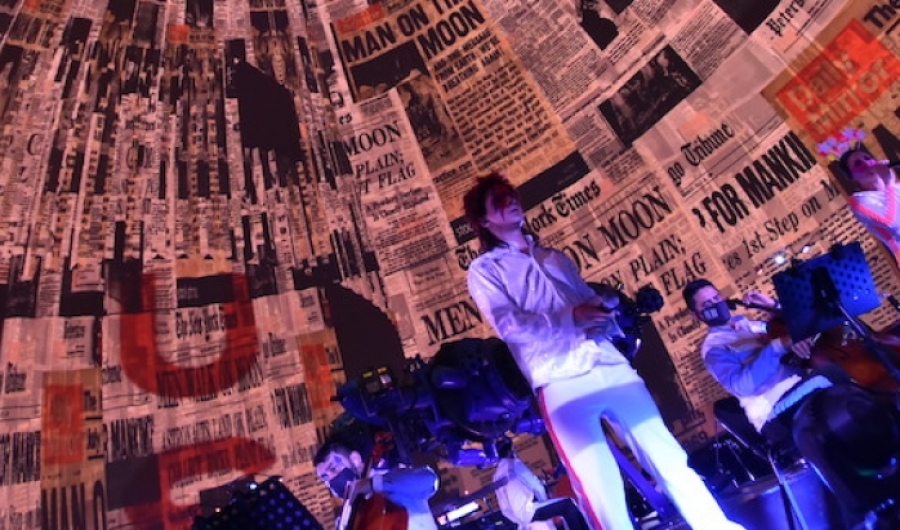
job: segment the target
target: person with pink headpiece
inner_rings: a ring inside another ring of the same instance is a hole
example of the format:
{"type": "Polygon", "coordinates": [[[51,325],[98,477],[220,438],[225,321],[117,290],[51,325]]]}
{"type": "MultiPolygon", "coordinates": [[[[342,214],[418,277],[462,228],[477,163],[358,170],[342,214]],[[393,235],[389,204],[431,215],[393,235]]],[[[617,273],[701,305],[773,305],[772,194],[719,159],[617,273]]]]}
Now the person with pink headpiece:
{"type": "Polygon", "coordinates": [[[900,190],[891,161],[877,159],[867,151],[862,142],[865,132],[849,129],[842,132],[840,139],[831,139],[819,145],[819,152],[833,159],[837,159],[840,168],[855,189],[847,200],[850,208],[856,218],[874,236],[885,245],[898,263],[900,263],[900,190]]]}

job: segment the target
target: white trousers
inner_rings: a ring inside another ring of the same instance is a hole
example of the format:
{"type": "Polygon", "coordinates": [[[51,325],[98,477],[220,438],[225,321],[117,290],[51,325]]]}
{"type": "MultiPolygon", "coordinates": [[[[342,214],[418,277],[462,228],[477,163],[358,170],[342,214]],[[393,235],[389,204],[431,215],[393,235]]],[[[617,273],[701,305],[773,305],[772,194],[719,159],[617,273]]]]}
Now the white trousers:
{"type": "Polygon", "coordinates": [[[606,418],[618,434],[630,447],[643,467],[652,475],[674,503],[693,530],[740,530],[744,528],[728,520],[699,476],[687,464],[687,455],[661,419],[658,409],[643,381],[629,364],[598,366],[586,374],[549,384],[540,390],[538,396],[548,431],[568,473],[583,510],[595,530],[633,530],[633,525],[628,512],[623,483],[618,466],[609,448],[600,420],[606,418]]]}

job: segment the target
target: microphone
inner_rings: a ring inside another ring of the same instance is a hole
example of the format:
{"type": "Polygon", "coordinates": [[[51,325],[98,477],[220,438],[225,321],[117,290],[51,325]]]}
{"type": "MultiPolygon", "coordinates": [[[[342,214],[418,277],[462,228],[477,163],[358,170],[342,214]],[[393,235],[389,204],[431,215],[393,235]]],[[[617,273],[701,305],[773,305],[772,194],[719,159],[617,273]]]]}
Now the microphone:
{"type": "Polygon", "coordinates": [[[750,303],[746,303],[741,300],[737,299],[727,299],[726,302],[730,310],[735,310],[739,305],[748,309],[752,309],[768,311],[777,311],[780,306],[773,307],[750,303]]]}
{"type": "Polygon", "coordinates": [[[881,166],[885,166],[891,168],[896,168],[900,167],[900,161],[894,160],[873,160],[866,161],[869,167],[881,166]]]}

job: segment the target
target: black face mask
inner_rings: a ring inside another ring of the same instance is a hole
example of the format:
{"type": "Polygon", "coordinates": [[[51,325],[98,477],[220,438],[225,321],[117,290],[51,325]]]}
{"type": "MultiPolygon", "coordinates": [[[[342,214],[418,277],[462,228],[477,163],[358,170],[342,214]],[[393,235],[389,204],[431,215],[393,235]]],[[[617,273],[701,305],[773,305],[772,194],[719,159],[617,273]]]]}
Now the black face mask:
{"type": "Polygon", "coordinates": [[[349,467],[344,469],[330,480],[328,482],[328,486],[334,496],[342,498],[345,496],[348,486],[353,482],[361,478],[357,471],[349,467]]]}
{"type": "Polygon", "coordinates": [[[712,306],[702,310],[698,313],[701,319],[710,326],[720,326],[729,322],[731,315],[727,301],[723,300],[712,306]]]}

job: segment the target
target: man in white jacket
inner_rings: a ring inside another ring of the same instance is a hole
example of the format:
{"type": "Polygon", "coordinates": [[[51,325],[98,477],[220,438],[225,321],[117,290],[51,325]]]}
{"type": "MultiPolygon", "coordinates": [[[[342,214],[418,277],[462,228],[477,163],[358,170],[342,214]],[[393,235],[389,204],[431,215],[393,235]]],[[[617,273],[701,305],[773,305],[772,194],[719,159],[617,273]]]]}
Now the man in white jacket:
{"type": "Polygon", "coordinates": [[[623,355],[602,335],[617,331],[613,312],[602,308],[602,301],[581,277],[576,264],[562,252],[540,246],[525,224],[525,215],[514,188],[502,175],[495,173],[478,179],[464,199],[466,217],[481,243],[481,253],[472,263],[468,272],[468,288],[481,313],[510,348],[518,366],[537,394],[547,429],[568,472],[582,508],[595,529],[626,530],[633,528],[625,497],[623,482],[600,422],[605,417],[672,500],[693,530],[735,530],[743,527],[728,520],[698,475],[687,464],[687,455],[665,425],[644,382],[623,355]]]}

